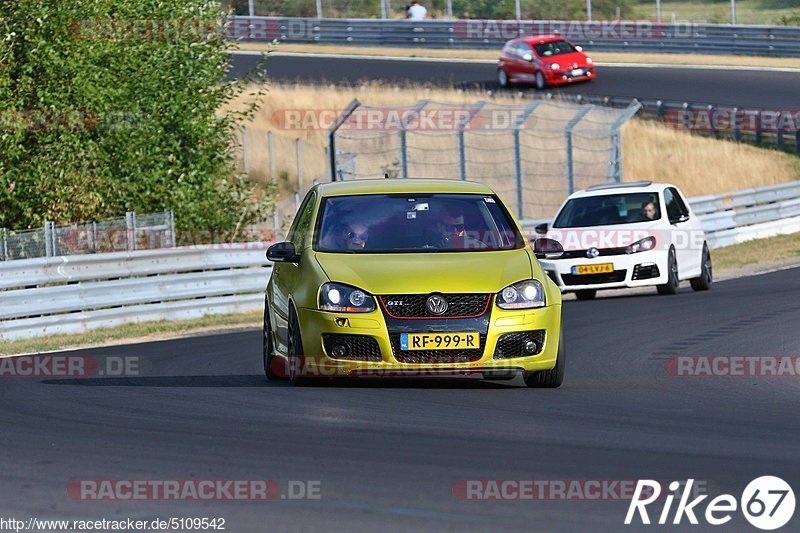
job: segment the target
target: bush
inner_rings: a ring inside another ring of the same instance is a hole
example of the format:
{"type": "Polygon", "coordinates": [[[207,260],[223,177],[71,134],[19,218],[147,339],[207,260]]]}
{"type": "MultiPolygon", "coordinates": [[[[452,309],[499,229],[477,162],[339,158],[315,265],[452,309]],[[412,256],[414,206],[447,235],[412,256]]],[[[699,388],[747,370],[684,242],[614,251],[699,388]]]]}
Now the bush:
{"type": "Polygon", "coordinates": [[[44,220],[65,223],[119,215],[130,209],[142,213],[173,209],[179,227],[227,229],[258,220],[265,212],[265,199],[254,200],[250,183],[238,174],[232,139],[237,123],[247,119],[255,109],[218,116],[221,105],[244,90],[241,82],[225,82],[228,46],[219,27],[222,12],[217,1],[200,0],[17,0],[0,4],[0,107],[3,111],[0,138],[0,227],[21,228],[41,226],[44,220]],[[197,32],[192,25],[157,27],[152,20],[190,19],[203,25],[197,32]]]}
{"type": "Polygon", "coordinates": [[[782,15],[777,24],[787,26],[800,26],[800,12],[796,12],[789,15],[782,15]]]}

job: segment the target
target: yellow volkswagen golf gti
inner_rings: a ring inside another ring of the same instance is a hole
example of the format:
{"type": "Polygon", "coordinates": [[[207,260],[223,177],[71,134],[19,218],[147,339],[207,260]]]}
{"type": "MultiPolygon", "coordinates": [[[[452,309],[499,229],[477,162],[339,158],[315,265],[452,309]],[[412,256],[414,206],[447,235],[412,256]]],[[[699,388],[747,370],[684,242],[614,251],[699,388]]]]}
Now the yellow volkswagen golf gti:
{"type": "Polygon", "coordinates": [[[412,376],[474,373],[488,379],[511,379],[520,373],[529,387],[559,387],[564,377],[565,351],[561,333],[561,292],[543,271],[518,224],[500,198],[486,185],[462,181],[410,179],[385,179],[327,183],[314,186],[302,202],[285,242],[273,244],[266,253],[274,267],[266,289],[263,337],[264,372],[269,380],[287,377],[295,384],[318,383],[326,378],[369,376],[412,376]]]}

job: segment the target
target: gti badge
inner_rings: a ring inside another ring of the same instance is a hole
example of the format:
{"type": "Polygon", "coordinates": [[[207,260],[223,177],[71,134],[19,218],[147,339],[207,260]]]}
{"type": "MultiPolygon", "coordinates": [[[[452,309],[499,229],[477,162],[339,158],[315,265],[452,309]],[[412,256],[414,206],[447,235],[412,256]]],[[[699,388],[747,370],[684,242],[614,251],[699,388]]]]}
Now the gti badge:
{"type": "Polygon", "coordinates": [[[440,295],[432,295],[428,297],[426,303],[426,307],[431,314],[438,315],[442,315],[446,312],[448,308],[448,304],[444,297],[440,295]]]}
{"type": "Polygon", "coordinates": [[[594,258],[599,257],[600,253],[598,249],[594,247],[590,248],[586,251],[586,256],[589,258],[594,258]]]}

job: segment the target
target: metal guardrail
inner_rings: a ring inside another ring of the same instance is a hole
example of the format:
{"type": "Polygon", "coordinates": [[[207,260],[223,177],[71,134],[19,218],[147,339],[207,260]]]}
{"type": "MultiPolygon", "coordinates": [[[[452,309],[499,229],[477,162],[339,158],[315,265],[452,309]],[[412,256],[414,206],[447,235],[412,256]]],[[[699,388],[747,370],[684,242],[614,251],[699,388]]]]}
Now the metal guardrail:
{"type": "Polygon", "coordinates": [[[83,332],[97,328],[137,322],[195,318],[208,314],[230,313],[257,309],[263,306],[265,285],[271,268],[265,257],[265,243],[239,244],[110,253],[93,255],[30,259],[0,263],[0,341],[83,332]]]}
{"type": "Polygon", "coordinates": [[[0,261],[4,261],[72,255],[103,253],[128,250],[138,250],[176,247],[175,234],[174,213],[171,210],[153,214],[138,214],[134,212],[127,212],[125,216],[69,225],[56,225],[50,221],[46,221],[42,228],[25,230],[10,230],[0,227],[0,261]]]}
{"type": "MultiPolygon", "coordinates": [[[[197,318],[209,314],[221,314],[260,309],[264,301],[264,288],[271,269],[264,252],[269,242],[106,253],[93,255],[41,258],[0,263],[0,341],[82,332],[98,328],[138,322],[197,318]]],[[[800,231],[800,182],[690,199],[693,210],[701,219],[710,247],[717,248],[753,239],[800,231]]],[[[523,226],[527,231],[544,220],[524,220],[523,226]]]]}
{"type": "Polygon", "coordinates": [[[800,57],[800,27],[685,23],[665,24],[648,21],[619,21],[475,20],[441,20],[411,21],[392,19],[330,19],[275,17],[252,17],[239,16],[231,18],[228,36],[233,39],[267,42],[275,40],[288,43],[344,44],[370,46],[411,46],[431,48],[495,48],[511,38],[527,35],[559,33],[575,43],[596,51],[756,55],[771,56],[800,57]]]}
{"type": "MultiPolygon", "coordinates": [[[[743,190],[731,193],[690,198],[689,202],[695,215],[699,217],[710,248],[724,247],[755,239],[768,237],[800,231],[800,182],[789,183],[743,190]]],[[[551,221],[549,219],[529,219],[521,221],[523,228],[532,230],[538,224],[551,221]]]]}

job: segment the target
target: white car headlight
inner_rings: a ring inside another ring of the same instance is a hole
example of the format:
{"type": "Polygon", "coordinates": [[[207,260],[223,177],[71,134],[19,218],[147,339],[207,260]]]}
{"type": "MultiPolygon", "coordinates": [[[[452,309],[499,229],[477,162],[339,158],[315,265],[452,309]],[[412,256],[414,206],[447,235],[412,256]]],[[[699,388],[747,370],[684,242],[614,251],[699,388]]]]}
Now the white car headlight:
{"type": "Polygon", "coordinates": [[[561,68],[560,64],[556,63],[551,63],[550,66],[550,68],[554,70],[558,70],[561,68]]]}
{"type": "Polygon", "coordinates": [[[504,288],[497,296],[496,301],[499,308],[506,309],[523,309],[543,307],[546,305],[546,301],[545,290],[540,282],[532,279],[519,282],[504,288]]]}
{"type": "Polygon", "coordinates": [[[589,64],[593,64],[593,62],[592,58],[588,57],[587,56],[586,61],[589,64]]]}
{"type": "Polygon", "coordinates": [[[633,243],[626,248],[626,253],[629,254],[647,251],[654,249],[656,244],[656,237],[650,236],[633,243]]]}
{"type": "Polygon", "coordinates": [[[353,287],[337,283],[326,283],[320,288],[319,299],[319,309],[325,311],[355,313],[370,312],[375,310],[376,307],[374,297],[360,289],[353,287]]]}

